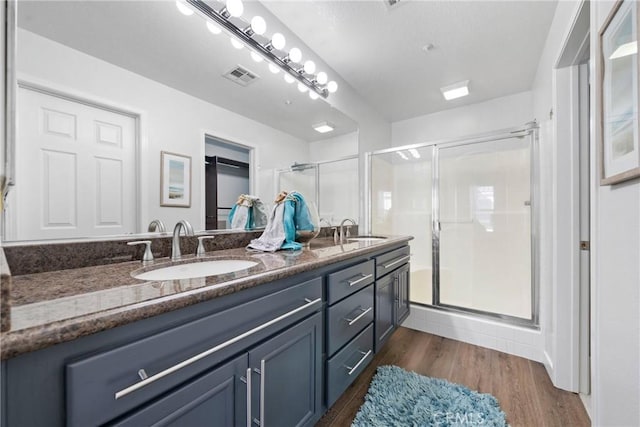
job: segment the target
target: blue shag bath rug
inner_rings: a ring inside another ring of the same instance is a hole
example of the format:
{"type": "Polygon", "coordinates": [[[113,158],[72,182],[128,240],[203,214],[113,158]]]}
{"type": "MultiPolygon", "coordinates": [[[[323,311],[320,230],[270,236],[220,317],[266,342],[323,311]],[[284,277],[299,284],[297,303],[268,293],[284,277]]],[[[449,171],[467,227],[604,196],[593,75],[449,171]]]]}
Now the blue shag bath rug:
{"type": "Polygon", "coordinates": [[[423,376],[414,372],[410,372],[396,366],[380,366],[372,381],[364,402],[353,422],[352,427],[425,426],[507,426],[504,412],[500,409],[498,401],[494,396],[473,391],[466,387],[451,383],[445,380],[423,376]]]}

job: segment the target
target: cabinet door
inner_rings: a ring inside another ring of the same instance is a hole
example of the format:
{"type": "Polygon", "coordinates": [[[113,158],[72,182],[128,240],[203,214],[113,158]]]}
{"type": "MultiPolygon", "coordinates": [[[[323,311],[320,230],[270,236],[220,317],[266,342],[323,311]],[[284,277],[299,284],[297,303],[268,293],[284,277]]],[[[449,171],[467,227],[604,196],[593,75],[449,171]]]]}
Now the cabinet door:
{"type": "Polygon", "coordinates": [[[404,321],[409,314],[409,295],[410,273],[410,268],[408,263],[395,272],[395,301],[396,305],[395,318],[395,325],[398,326],[404,321]]]}
{"type": "Polygon", "coordinates": [[[158,426],[192,427],[221,426],[246,426],[247,385],[244,376],[247,372],[248,358],[247,353],[222,366],[193,380],[186,385],[146,406],[132,415],[110,425],[136,427],[149,425],[158,426]]]}
{"type": "Polygon", "coordinates": [[[322,314],[318,313],[278,335],[249,352],[249,363],[252,370],[250,390],[251,396],[251,424],[263,427],[287,427],[313,425],[321,416],[322,376],[322,314]]]}
{"type": "Polygon", "coordinates": [[[378,352],[384,343],[394,330],[394,323],[395,319],[394,314],[395,303],[394,292],[395,274],[389,274],[376,281],[375,298],[375,351],[378,352]]]}

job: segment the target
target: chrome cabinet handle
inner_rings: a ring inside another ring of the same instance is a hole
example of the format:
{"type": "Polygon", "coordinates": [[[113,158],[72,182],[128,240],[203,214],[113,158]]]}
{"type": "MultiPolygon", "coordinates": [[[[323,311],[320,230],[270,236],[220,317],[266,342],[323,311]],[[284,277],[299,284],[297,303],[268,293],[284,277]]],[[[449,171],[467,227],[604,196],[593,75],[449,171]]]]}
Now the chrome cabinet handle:
{"type": "Polygon", "coordinates": [[[250,366],[246,371],[247,392],[246,405],[247,403],[246,416],[246,426],[251,427],[252,414],[252,410],[251,406],[252,400],[251,393],[252,395],[252,382],[251,378],[252,374],[250,366]]]}
{"type": "Polygon", "coordinates": [[[373,275],[371,274],[366,274],[368,275],[362,274],[360,275],[363,276],[359,279],[354,281],[351,280],[347,280],[347,284],[348,283],[350,287],[362,282],[363,281],[373,277],[373,275]]]}
{"type": "Polygon", "coordinates": [[[372,350],[368,350],[366,353],[361,351],[359,351],[363,356],[353,367],[347,366],[344,367],[349,370],[348,375],[351,376],[364,361],[372,352],[372,350]]]}
{"type": "Polygon", "coordinates": [[[263,425],[265,418],[265,383],[266,371],[265,360],[261,358],[260,374],[261,378],[260,383],[260,419],[258,425],[263,425]]]}
{"type": "Polygon", "coordinates": [[[366,309],[359,309],[363,312],[356,317],[352,319],[346,318],[343,319],[348,322],[348,326],[352,326],[354,324],[368,313],[371,311],[372,311],[373,307],[370,307],[366,309]]]}
{"type": "Polygon", "coordinates": [[[322,301],[322,298],[316,298],[297,308],[275,318],[263,324],[241,334],[231,339],[211,348],[147,378],[115,393],[116,400],[125,396],[145,386],[177,371],[229,346],[266,328],[282,320],[308,308],[322,301]]]}
{"type": "Polygon", "coordinates": [[[408,260],[410,259],[410,255],[407,255],[388,264],[386,264],[382,267],[385,269],[389,268],[395,265],[408,260]]]}

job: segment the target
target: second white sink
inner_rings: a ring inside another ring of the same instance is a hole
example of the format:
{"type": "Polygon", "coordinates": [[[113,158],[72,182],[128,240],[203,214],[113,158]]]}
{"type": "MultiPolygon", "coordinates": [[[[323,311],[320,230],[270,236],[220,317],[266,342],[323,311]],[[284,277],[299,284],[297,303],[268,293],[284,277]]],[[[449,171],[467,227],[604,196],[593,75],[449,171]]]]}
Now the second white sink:
{"type": "Polygon", "coordinates": [[[138,279],[151,281],[189,279],[230,273],[251,268],[257,265],[257,262],[245,260],[213,260],[209,261],[187,263],[161,268],[137,274],[133,276],[138,279]]]}

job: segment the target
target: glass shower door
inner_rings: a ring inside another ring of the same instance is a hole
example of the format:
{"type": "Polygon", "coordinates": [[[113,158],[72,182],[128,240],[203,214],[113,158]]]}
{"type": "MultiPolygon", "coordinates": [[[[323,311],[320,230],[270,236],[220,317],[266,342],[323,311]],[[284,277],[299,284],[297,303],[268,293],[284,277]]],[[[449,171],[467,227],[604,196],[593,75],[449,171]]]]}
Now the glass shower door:
{"type": "Polygon", "coordinates": [[[526,137],[515,138],[442,148],[438,149],[439,182],[437,187],[439,204],[439,295],[436,304],[526,319],[532,319],[531,228],[530,140],[526,137]]]}
{"type": "Polygon", "coordinates": [[[371,181],[370,204],[370,221],[372,234],[410,235],[415,237],[410,242],[412,256],[411,261],[410,301],[422,304],[432,304],[432,171],[433,147],[429,146],[372,154],[370,160],[371,181]]]}

